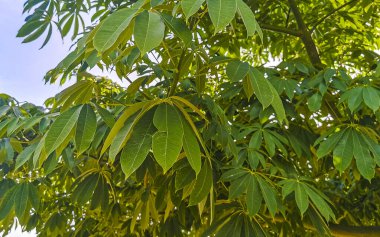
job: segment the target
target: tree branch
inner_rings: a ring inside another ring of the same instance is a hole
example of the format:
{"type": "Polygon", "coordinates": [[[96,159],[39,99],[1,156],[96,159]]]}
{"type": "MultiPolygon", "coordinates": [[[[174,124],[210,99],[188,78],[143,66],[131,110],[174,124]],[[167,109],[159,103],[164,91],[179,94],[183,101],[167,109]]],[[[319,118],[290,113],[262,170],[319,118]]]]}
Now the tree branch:
{"type": "Polygon", "coordinates": [[[302,33],[301,38],[305,46],[308,55],[310,60],[314,67],[318,68],[319,69],[323,68],[323,65],[320,59],[318,51],[316,46],[311,36],[311,34],[304,22],[301,14],[295,1],[296,0],[288,0],[290,8],[294,15],[299,29],[302,33]]]}
{"type": "Polygon", "coordinates": [[[274,26],[267,24],[263,24],[261,23],[259,24],[262,29],[271,31],[276,32],[283,33],[294,36],[299,37],[303,36],[301,35],[303,34],[299,31],[294,30],[287,28],[278,26],[274,26]]]}
{"type": "Polygon", "coordinates": [[[327,14],[315,23],[312,28],[310,32],[313,33],[318,25],[319,25],[325,20],[331,16],[345,7],[352,4],[353,3],[358,1],[360,0],[353,0],[351,1],[350,1],[346,3],[335,9],[329,13],[327,14]]]}

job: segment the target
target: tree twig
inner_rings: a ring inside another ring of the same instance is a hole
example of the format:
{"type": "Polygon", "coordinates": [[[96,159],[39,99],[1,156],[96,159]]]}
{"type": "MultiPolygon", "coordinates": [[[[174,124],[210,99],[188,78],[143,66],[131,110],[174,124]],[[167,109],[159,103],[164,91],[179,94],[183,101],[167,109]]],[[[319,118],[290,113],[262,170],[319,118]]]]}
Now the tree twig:
{"type": "Polygon", "coordinates": [[[276,32],[283,33],[294,36],[299,37],[303,36],[301,35],[303,34],[299,31],[298,31],[283,27],[270,25],[268,24],[263,24],[261,23],[259,24],[262,29],[271,31],[276,32]]]}
{"type": "Polygon", "coordinates": [[[318,25],[319,25],[328,18],[345,7],[352,4],[353,3],[358,1],[360,0],[354,0],[350,1],[346,3],[335,9],[329,13],[327,14],[315,23],[310,31],[312,33],[313,33],[318,25]]]}

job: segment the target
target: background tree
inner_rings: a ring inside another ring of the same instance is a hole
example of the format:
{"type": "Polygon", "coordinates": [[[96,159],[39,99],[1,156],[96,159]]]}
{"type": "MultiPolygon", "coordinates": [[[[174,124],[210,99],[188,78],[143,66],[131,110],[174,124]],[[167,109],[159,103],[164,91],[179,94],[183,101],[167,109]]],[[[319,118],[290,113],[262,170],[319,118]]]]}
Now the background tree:
{"type": "Polygon", "coordinates": [[[380,45],[380,0],[331,0],[307,1],[285,0],[272,1],[256,0],[148,0],[132,1],[110,0],[85,1],[77,0],[27,0],[23,11],[29,15],[18,34],[26,43],[43,36],[47,44],[54,29],[58,29],[63,37],[72,37],[74,49],[58,66],[46,74],[45,82],[63,84],[68,80],[75,80],[74,84],[46,102],[44,108],[20,102],[7,95],[1,93],[0,106],[0,226],[6,235],[17,217],[24,230],[35,229],[40,236],[326,236],[378,236],[380,232],[380,178],[378,168],[380,164],[379,124],[380,112],[380,57],[376,52],[380,45]],[[116,72],[119,78],[131,82],[125,89],[106,78],[94,76],[88,71],[94,67],[116,72]],[[275,60],[280,62],[276,67],[267,67],[266,63],[275,60]]]}

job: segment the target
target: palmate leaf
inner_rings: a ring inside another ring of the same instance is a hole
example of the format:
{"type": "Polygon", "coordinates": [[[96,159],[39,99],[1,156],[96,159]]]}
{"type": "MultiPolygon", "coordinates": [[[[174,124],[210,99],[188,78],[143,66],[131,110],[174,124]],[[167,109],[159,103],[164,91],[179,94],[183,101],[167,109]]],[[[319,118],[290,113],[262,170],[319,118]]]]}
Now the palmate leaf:
{"type": "Polygon", "coordinates": [[[143,116],[134,128],[131,137],[126,144],[121,154],[120,159],[121,167],[123,172],[127,178],[143,163],[149,152],[152,146],[152,136],[156,130],[153,124],[153,118],[154,110],[150,110],[143,116]]]}
{"type": "Polygon", "coordinates": [[[104,20],[100,27],[97,31],[94,37],[94,46],[97,51],[102,52],[106,51],[108,49],[116,42],[118,38],[122,33],[129,25],[131,21],[134,17],[138,9],[129,8],[125,8],[117,11],[112,14],[104,20]]]}
{"type": "Polygon", "coordinates": [[[307,209],[309,205],[308,195],[307,194],[305,189],[301,183],[297,183],[295,186],[295,197],[296,203],[301,213],[301,216],[303,216],[307,209]]]}
{"type": "Polygon", "coordinates": [[[222,30],[231,22],[235,15],[237,8],[237,4],[236,0],[207,0],[207,5],[209,14],[212,22],[215,28],[215,33],[221,30],[222,30]]]}
{"type": "Polygon", "coordinates": [[[70,134],[72,130],[75,126],[79,117],[80,111],[81,113],[82,106],[76,106],[63,113],[59,116],[57,118],[51,126],[46,135],[45,142],[45,146],[46,154],[48,155],[58,148],[67,138],[70,134]]]}
{"type": "Polygon", "coordinates": [[[162,42],[164,35],[165,30],[165,26],[159,14],[152,12],[144,11],[137,16],[135,21],[134,36],[135,42],[141,53],[143,55],[158,46],[162,42]]]}
{"type": "Polygon", "coordinates": [[[335,167],[341,172],[342,172],[348,168],[351,163],[353,158],[354,146],[353,133],[354,133],[350,128],[342,137],[336,146],[333,153],[333,162],[335,167]]]}
{"type": "Polygon", "coordinates": [[[163,169],[164,173],[170,169],[173,165],[177,159],[182,148],[183,142],[183,137],[184,133],[182,123],[180,123],[181,118],[178,113],[174,107],[166,103],[161,103],[158,107],[154,115],[153,122],[155,126],[158,130],[153,136],[153,142],[152,147],[154,156],[156,160],[163,169]]]}
{"type": "Polygon", "coordinates": [[[250,176],[248,183],[246,199],[246,203],[248,212],[251,216],[256,215],[259,211],[260,210],[263,198],[262,194],[260,190],[258,182],[255,176],[250,176]]]}

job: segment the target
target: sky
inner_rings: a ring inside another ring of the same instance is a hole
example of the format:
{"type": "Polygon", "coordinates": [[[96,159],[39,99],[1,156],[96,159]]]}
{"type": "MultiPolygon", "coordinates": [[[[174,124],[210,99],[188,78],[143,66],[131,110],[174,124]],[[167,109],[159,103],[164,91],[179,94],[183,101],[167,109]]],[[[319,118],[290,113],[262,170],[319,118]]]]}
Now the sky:
{"type": "MultiPolygon", "coordinates": [[[[0,9],[2,9],[0,17],[0,93],[5,93],[12,96],[21,102],[26,101],[31,102],[38,105],[42,105],[45,99],[54,95],[64,88],[57,85],[45,85],[43,79],[44,75],[48,70],[53,68],[68,54],[70,46],[70,42],[64,43],[58,34],[53,34],[52,39],[46,47],[40,50],[39,49],[42,44],[43,38],[34,42],[26,44],[22,44],[22,39],[16,37],[17,31],[22,25],[26,15],[22,15],[23,4],[24,0],[0,0],[0,9]]],[[[7,237],[29,237],[36,236],[35,233],[22,233],[18,227],[7,237]]]]}
{"type": "Polygon", "coordinates": [[[34,103],[38,105],[42,105],[45,99],[54,95],[64,88],[57,85],[45,85],[43,79],[46,72],[50,69],[54,68],[69,52],[70,42],[64,43],[58,34],[53,34],[51,41],[43,49],[39,50],[40,46],[42,45],[43,39],[39,39],[30,43],[22,44],[22,39],[16,37],[17,31],[22,25],[26,16],[22,14],[23,4],[24,0],[0,0],[0,9],[2,9],[0,17],[0,93],[5,93],[12,96],[21,102],[26,101],[34,103]]]}

